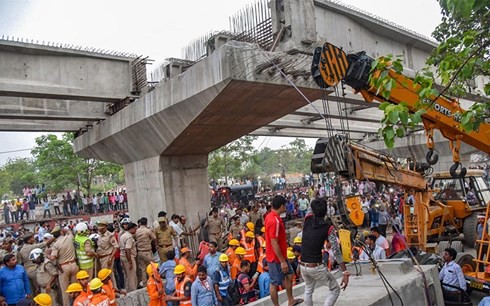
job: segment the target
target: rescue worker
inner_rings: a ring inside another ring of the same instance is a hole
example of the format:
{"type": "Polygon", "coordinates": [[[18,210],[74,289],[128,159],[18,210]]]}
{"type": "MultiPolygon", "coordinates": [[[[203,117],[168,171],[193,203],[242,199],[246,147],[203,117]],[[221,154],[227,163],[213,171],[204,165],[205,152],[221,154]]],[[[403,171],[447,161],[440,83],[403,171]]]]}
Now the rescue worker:
{"type": "Polygon", "coordinates": [[[220,306],[232,306],[232,301],[230,295],[229,297],[228,289],[231,283],[231,274],[228,263],[230,258],[225,254],[221,254],[219,258],[220,264],[219,269],[212,274],[215,294],[220,306]]]}
{"type": "MultiPolygon", "coordinates": [[[[97,277],[98,275],[98,279],[102,282],[102,289],[107,297],[109,298],[109,304],[114,305],[116,301],[116,295],[119,291],[115,289],[113,284],[114,284],[109,276],[112,274],[112,270],[105,268],[99,271],[97,277]]],[[[93,291],[91,287],[89,288],[93,291]]],[[[92,293],[95,295],[95,292],[92,293]]]]}
{"type": "MultiPolygon", "coordinates": [[[[73,236],[69,234],[61,236],[61,229],[59,226],[55,226],[51,232],[55,239],[55,240],[51,248],[51,252],[49,259],[57,264],[58,269],[60,273],[58,277],[60,288],[67,288],[69,284],[76,281],[76,274],[79,270],[79,269],[76,263],[76,255],[73,240],[73,236]]],[[[62,294],[63,306],[69,306],[69,298],[67,293],[63,289],[62,294]]]]}
{"type": "Polygon", "coordinates": [[[171,296],[167,295],[166,298],[167,301],[174,301],[179,302],[179,306],[191,305],[191,290],[192,282],[190,278],[185,274],[185,267],[179,264],[175,267],[174,271],[175,277],[175,293],[171,296]]]}
{"type": "Polygon", "coordinates": [[[33,300],[36,304],[36,305],[43,306],[52,306],[52,300],[50,296],[48,294],[44,293],[41,293],[36,296],[35,296],[33,300]]]}
{"type": "Polygon", "coordinates": [[[153,272],[158,271],[158,264],[151,262],[146,268],[146,272],[148,275],[148,279],[146,288],[150,299],[148,306],[166,306],[165,298],[165,294],[161,278],[157,276],[158,275],[153,272]]]}
{"type": "Polygon", "coordinates": [[[89,232],[88,227],[86,223],[80,222],[75,227],[75,237],[74,242],[77,260],[80,269],[86,271],[91,279],[94,273],[94,264],[97,254],[94,249],[94,243],[89,237],[89,232]]]}
{"type": "Polygon", "coordinates": [[[260,234],[257,235],[256,238],[258,244],[257,248],[258,252],[258,257],[260,257],[264,252],[263,245],[265,245],[265,236],[264,238],[265,231],[265,227],[262,227],[260,231],[260,234]]]}
{"type": "Polygon", "coordinates": [[[90,291],[89,284],[89,280],[90,282],[89,276],[87,272],[83,270],[80,270],[76,275],[78,282],[82,287],[84,291],[86,296],[90,299],[92,296],[92,292],[90,291]]]}
{"type": "MultiPolygon", "coordinates": [[[[102,221],[97,223],[97,228],[99,233],[99,237],[97,243],[97,256],[99,260],[101,269],[108,269],[112,271],[114,262],[115,253],[119,250],[119,246],[113,234],[107,230],[108,221],[102,221]]],[[[112,282],[116,287],[116,281],[113,273],[110,273],[112,282]]]]}
{"type": "Polygon", "coordinates": [[[66,290],[70,298],[73,302],[72,306],[86,306],[89,304],[90,300],[87,294],[79,283],[71,283],[66,290]]]}
{"type": "Polygon", "coordinates": [[[231,239],[228,244],[229,244],[229,248],[225,252],[229,259],[229,264],[232,265],[236,257],[235,252],[236,248],[240,246],[239,241],[236,239],[231,239]]]}
{"type": "Polygon", "coordinates": [[[136,259],[136,243],[133,236],[136,232],[137,226],[135,223],[129,223],[127,226],[127,230],[120,237],[119,242],[120,246],[121,254],[120,256],[124,271],[124,274],[126,278],[126,289],[128,293],[137,289],[136,259]]]}
{"type": "Polygon", "coordinates": [[[218,209],[217,207],[213,207],[211,216],[207,218],[204,227],[208,231],[209,235],[209,242],[215,242],[218,244],[218,248],[221,249],[222,241],[221,236],[225,228],[225,224],[223,218],[220,217],[218,213],[218,209]]]}
{"type": "Polygon", "coordinates": [[[87,305],[92,306],[106,306],[110,304],[110,300],[108,296],[104,293],[102,288],[103,284],[101,280],[99,278],[95,278],[90,281],[89,286],[90,290],[93,292],[93,296],[90,299],[90,303],[87,305]]]}
{"type": "Polygon", "coordinates": [[[191,264],[189,260],[191,254],[191,250],[189,248],[185,247],[181,249],[181,258],[178,263],[184,266],[186,270],[185,271],[186,275],[193,281],[194,281],[197,274],[197,270],[199,265],[201,264],[201,260],[199,259],[194,262],[194,264],[191,264]]]}
{"type": "Polygon", "coordinates": [[[296,245],[301,246],[302,244],[302,238],[300,237],[295,237],[293,240],[293,245],[296,245]]]}
{"type": "Polygon", "coordinates": [[[255,230],[255,227],[253,223],[249,222],[247,222],[240,232],[240,239],[239,239],[241,244],[244,245],[245,245],[246,239],[246,234],[249,230],[253,234],[255,230]]]}
{"type": "Polygon", "coordinates": [[[137,265],[140,272],[139,280],[142,284],[146,283],[147,279],[147,275],[145,272],[147,266],[151,263],[153,259],[152,248],[152,244],[154,244],[156,239],[154,232],[147,227],[148,222],[148,218],[143,217],[139,221],[140,226],[136,229],[135,237],[137,253],[137,265]]]}
{"type": "Polygon", "coordinates": [[[167,261],[166,253],[170,250],[173,250],[174,246],[174,238],[178,237],[173,227],[167,225],[167,219],[164,217],[159,217],[158,219],[159,227],[155,229],[155,237],[156,235],[158,253],[160,258],[160,261],[163,262],[167,261]]]}
{"type": "Polygon", "coordinates": [[[240,271],[241,270],[240,265],[246,253],[245,249],[241,247],[238,247],[235,251],[236,258],[231,267],[231,276],[232,280],[235,280],[240,271]]]}
{"type": "Polygon", "coordinates": [[[17,260],[18,264],[23,264],[25,270],[28,276],[31,286],[31,290],[34,294],[37,293],[37,289],[38,287],[37,283],[36,270],[36,265],[28,258],[32,250],[39,248],[43,250],[52,243],[55,239],[49,239],[44,242],[35,244],[35,239],[33,233],[26,233],[23,238],[24,243],[21,247],[17,254],[17,260]]]}
{"type": "Polygon", "coordinates": [[[248,231],[245,235],[245,239],[244,248],[246,252],[244,259],[249,261],[251,266],[250,271],[251,275],[252,275],[256,272],[257,268],[257,255],[255,241],[255,236],[253,232],[252,231],[248,231]]]}
{"type": "Polygon", "coordinates": [[[37,267],[35,271],[36,277],[36,282],[42,293],[48,294],[51,298],[52,303],[55,305],[59,305],[56,301],[58,300],[57,296],[58,296],[57,284],[56,284],[58,277],[58,270],[55,263],[44,257],[43,249],[37,248],[32,250],[29,256],[29,258],[37,267]]]}
{"type": "Polygon", "coordinates": [[[257,272],[262,273],[266,270],[265,267],[267,266],[266,261],[266,243],[265,240],[261,246],[262,252],[258,258],[257,263],[257,272]]]}

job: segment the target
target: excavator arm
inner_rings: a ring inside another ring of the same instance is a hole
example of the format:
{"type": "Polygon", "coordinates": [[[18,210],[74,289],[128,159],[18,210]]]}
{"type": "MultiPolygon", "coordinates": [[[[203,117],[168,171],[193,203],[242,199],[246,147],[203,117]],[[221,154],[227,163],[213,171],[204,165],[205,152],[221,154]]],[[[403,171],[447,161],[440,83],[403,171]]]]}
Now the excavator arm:
{"type": "Polygon", "coordinates": [[[406,103],[408,110],[415,113],[421,106],[427,110],[422,116],[423,123],[426,131],[427,143],[429,151],[426,157],[428,164],[437,164],[437,157],[434,151],[433,131],[437,128],[448,141],[453,153],[453,160],[455,164],[451,167],[450,172],[453,177],[465,177],[466,169],[461,166],[459,153],[461,141],[466,143],[488,154],[490,153],[490,124],[482,123],[477,131],[466,132],[460,128],[461,115],[464,111],[457,102],[440,95],[425,99],[421,101],[418,92],[419,87],[408,77],[397,73],[393,70],[389,70],[389,75],[397,84],[392,88],[390,97],[386,99],[379,94],[376,89],[371,86],[369,80],[370,76],[380,72],[371,70],[374,59],[366,55],[364,51],[348,55],[341,49],[328,43],[322,47],[318,47],[315,51],[312,66],[312,74],[319,87],[330,87],[342,82],[352,87],[355,91],[360,93],[367,102],[377,101],[398,104],[402,102],[406,103]]]}

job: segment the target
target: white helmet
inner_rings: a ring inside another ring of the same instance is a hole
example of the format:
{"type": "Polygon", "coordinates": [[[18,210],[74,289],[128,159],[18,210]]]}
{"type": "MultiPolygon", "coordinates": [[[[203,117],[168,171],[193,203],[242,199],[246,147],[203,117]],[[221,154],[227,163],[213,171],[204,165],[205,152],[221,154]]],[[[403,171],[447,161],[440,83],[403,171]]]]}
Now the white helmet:
{"type": "Polygon", "coordinates": [[[82,233],[87,231],[88,229],[88,227],[86,223],[82,222],[80,223],[78,223],[75,227],[75,233],[82,233]]]}
{"type": "Polygon", "coordinates": [[[42,253],[43,255],[43,250],[39,248],[36,248],[32,250],[29,255],[29,259],[32,261],[36,260],[37,259],[41,256],[42,253]]]}
{"type": "Polygon", "coordinates": [[[127,224],[132,223],[131,219],[127,217],[123,218],[120,222],[122,224],[127,224]]]}
{"type": "Polygon", "coordinates": [[[90,235],[89,238],[89,239],[94,240],[95,240],[99,239],[100,235],[96,233],[94,233],[90,235]]]}

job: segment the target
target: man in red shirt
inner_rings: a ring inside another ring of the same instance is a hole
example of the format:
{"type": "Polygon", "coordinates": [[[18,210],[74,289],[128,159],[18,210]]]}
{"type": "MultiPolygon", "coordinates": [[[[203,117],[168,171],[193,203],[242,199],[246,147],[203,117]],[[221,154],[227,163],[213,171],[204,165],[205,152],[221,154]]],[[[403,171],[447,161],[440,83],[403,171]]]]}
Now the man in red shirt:
{"type": "Polygon", "coordinates": [[[270,294],[273,305],[278,306],[278,286],[285,285],[288,298],[288,305],[291,306],[296,305],[304,301],[300,299],[295,300],[292,294],[292,281],[293,271],[287,260],[287,241],[285,227],[280,215],[286,212],[286,206],[287,200],[282,196],[275,196],[272,203],[272,210],[267,215],[265,219],[266,254],[266,260],[269,268],[270,282],[270,294]]]}

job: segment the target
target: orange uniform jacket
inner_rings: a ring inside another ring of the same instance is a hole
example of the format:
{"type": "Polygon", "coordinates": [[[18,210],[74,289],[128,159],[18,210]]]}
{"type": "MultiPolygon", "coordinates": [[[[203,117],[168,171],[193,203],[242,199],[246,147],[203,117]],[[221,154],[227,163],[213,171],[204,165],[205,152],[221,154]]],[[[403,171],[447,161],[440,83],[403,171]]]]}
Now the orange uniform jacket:
{"type": "Polygon", "coordinates": [[[78,297],[74,300],[73,306],[86,306],[89,304],[90,300],[88,294],[84,291],[82,291],[78,297]]]}
{"type": "Polygon", "coordinates": [[[185,267],[185,274],[193,281],[194,281],[197,274],[198,265],[197,264],[193,267],[190,263],[186,258],[181,258],[179,261],[179,263],[185,267]]]}
{"type": "Polygon", "coordinates": [[[160,295],[158,290],[163,290],[163,286],[161,282],[157,282],[154,278],[153,276],[150,276],[148,281],[147,282],[147,291],[149,295],[150,299],[148,306],[166,306],[166,302],[164,301],[163,300],[164,294],[160,295]]]}
{"type": "MultiPolygon", "coordinates": [[[[179,283],[176,277],[175,280],[175,292],[177,297],[183,297],[185,293],[185,284],[189,282],[192,282],[190,278],[187,276],[185,276],[183,280],[180,282],[179,283]]],[[[188,305],[190,306],[191,304],[191,296],[189,296],[188,299],[179,302],[179,305],[181,306],[188,305]]]]}
{"type": "Polygon", "coordinates": [[[231,247],[229,247],[226,251],[226,255],[228,256],[229,260],[230,261],[228,261],[230,265],[232,265],[236,258],[235,252],[233,248],[231,247]]]}
{"type": "Polygon", "coordinates": [[[264,272],[263,261],[266,257],[266,255],[264,251],[260,256],[257,264],[257,272],[263,273],[264,272]]]}
{"type": "Polygon", "coordinates": [[[240,265],[242,261],[242,260],[237,257],[231,267],[230,273],[231,275],[232,280],[234,280],[236,279],[238,274],[241,270],[240,269],[240,265]]]}
{"type": "Polygon", "coordinates": [[[246,253],[244,256],[244,260],[249,260],[251,264],[252,263],[256,262],[255,245],[255,240],[254,240],[250,243],[246,243],[246,241],[244,246],[246,253]]]}
{"type": "Polygon", "coordinates": [[[110,304],[110,300],[109,298],[106,294],[102,293],[97,293],[99,294],[94,294],[90,301],[89,306],[109,306],[110,304]]]}
{"type": "Polygon", "coordinates": [[[115,304],[116,298],[115,290],[114,288],[111,280],[109,280],[107,284],[103,284],[102,289],[105,294],[109,299],[110,301],[110,305],[115,304]]]}

